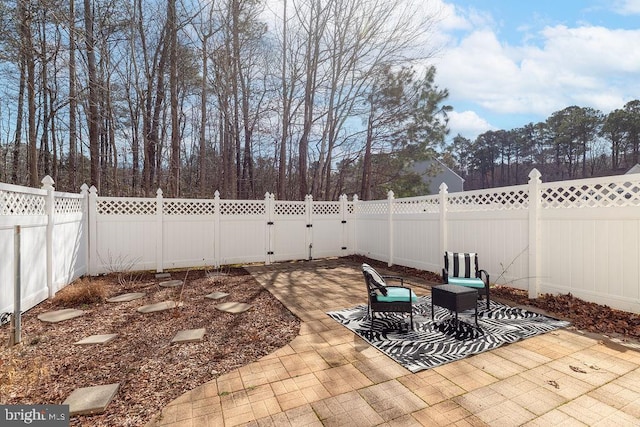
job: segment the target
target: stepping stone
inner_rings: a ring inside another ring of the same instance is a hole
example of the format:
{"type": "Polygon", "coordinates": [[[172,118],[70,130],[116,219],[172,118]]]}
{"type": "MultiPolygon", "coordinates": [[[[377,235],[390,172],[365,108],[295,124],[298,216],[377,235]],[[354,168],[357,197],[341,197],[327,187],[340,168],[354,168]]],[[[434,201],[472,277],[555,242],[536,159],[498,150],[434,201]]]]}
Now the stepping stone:
{"type": "Polygon", "coordinates": [[[126,293],[108,299],[105,301],[110,302],[126,302],[134,300],[141,298],[146,294],[143,293],[126,293]]]}
{"type": "Polygon", "coordinates": [[[220,292],[213,292],[213,293],[206,295],[205,298],[213,299],[215,300],[223,298],[229,295],[228,293],[220,292]]]}
{"type": "Polygon", "coordinates": [[[99,334],[97,335],[92,335],[74,343],[76,345],[82,345],[103,344],[108,343],[117,337],[117,334],[99,334]]]}
{"type": "Polygon", "coordinates": [[[178,306],[182,306],[182,303],[178,304],[174,301],[166,301],[138,307],[137,311],[141,313],[148,313],[162,311],[167,310],[178,307],[178,306]]]}
{"type": "Polygon", "coordinates": [[[69,416],[75,415],[98,414],[103,413],[117,392],[119,387],[119,383],[81,388],[79,388],[72,392],[63,403],[69,406],[69,416]]]}
{"type": "Polygon", "coordinates": [[[45,322],[55,323],[75,318],[85,313],[81,310],[71,309],[62,309],[62,310],[47,312],[41,314],[37,316],[38,319],[45,322]]]}
{"type": "Polygon", "coordinates": [[[160,287],[171,288],[180,286],[184,283],[183,282],[182,280],[172,280],[168,281],[165,281],[160,283],[159,285],[160,287]]]}
{"type": "Polygon", "coordinates": [[[242,313],[242,312],[246,311],[252,307],[250,304],[243,303],[237,302],[228,302],[226,303],[222,303],[215,306],[215,308],[221,311],[236,314],[242,313]]]}
{"type": "Polygon", "coordinates": [[[176,335],[172,338],[171,343],[184,343],[200,341],[202,340],[205,333],[205,328],[198,329],[182,330],[176,333],[176,335]]]}
{"type": "Polygon", "coordinates": [[[155,278],[158,279],[163,279],[170,278],[172,274],[164,272],[166,273],[156,273],[155,278]]]}

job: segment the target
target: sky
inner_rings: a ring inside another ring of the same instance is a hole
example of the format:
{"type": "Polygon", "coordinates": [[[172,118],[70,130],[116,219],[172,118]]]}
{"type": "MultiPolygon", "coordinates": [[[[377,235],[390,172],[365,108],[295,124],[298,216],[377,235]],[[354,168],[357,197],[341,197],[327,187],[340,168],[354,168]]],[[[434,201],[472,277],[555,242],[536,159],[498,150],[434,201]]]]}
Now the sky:
{"type": "Polygon", "coordinates": [[[487,130],[508,130],[544,121],[553,113],[570,106],[591,107],[606,113],[623,108],[625,103],[640,98],[640,0],[431,0],[439,3],[440,17],[433,39],[439,48],[431,63],[437,67],[436,84],[450,92],[447,102],[454,110],[450,115],[450,139],[459,134],[472,140],[487,130]]]}

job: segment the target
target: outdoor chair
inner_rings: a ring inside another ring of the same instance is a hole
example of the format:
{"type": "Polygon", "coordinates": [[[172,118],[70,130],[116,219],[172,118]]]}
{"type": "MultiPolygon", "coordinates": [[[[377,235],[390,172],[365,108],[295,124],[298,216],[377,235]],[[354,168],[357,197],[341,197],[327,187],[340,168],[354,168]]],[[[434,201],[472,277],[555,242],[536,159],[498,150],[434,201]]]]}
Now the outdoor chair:
{"type": "Polygon", "coordinates": [[[478,264],[478,257],[476,253],[462,253],[446,252],[444,255],[444,266],[442,276],[444,283],[468,287],[477,289],[479,297],[486,296],[486,305],[488,310],[490,303],[490,296],[489,275],[486,270],[479,269],[478,264]]]}
{"type": "Polygon", "coordinates": [[[367,289],[368,299],[368,308],[367,313],[371,320],[371,330],[373,327],[374,314],[377,312],[385,312],[408,313],[410,317],[410,322],[409,329],[413,329],[412,303],[417,302],[417,296],[410,288],[404,285],[404,278],[397,276],[381,276],[376,270],[366,263],[362,263],[362,271],[364,276],[367,289]],[[389,280],[400,281],[400,286],[388,286],[385,280],[389,280]]]}

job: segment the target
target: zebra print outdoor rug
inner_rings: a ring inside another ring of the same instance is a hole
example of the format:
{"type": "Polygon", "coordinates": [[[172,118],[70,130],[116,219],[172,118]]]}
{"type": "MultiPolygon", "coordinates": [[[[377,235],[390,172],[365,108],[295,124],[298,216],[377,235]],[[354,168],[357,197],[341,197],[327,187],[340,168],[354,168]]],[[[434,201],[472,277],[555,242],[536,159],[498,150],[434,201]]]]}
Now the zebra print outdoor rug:
{"type": "Polygon", "coordinates": [[[423,370],[428,369],[496,348],[504,344],[514,342],[568,326],[569,322],[559,320],[518,308],[511,307],[492,301],[488,310],[484,302],[478,305],[478,321],[479,327],[475,327],[473,309],[459,314],[460,322],[456,323],[449,310],[436,306],[434,310],[435,320],[431,321],[431,296],[419,297],[417,304],[413,305],[414,317],[414,330],[406,331],[406,324],[409,320],[408,316],[394,313],[376,313],[372,331],[370,331],[370,321],[367,315],[367,305],[360,305],[355,307],[326,313],[332,318],[414,373],[423,370]],[[402,325],[404,330],[400,331],[402,325]]]}

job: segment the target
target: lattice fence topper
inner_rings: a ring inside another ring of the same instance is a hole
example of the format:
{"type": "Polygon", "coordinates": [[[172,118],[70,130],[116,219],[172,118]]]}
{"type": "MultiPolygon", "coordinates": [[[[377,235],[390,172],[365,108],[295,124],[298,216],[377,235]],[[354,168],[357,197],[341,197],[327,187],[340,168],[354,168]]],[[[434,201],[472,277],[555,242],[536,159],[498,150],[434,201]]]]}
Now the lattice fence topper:
{"type": "Polygon", "coordinates": [[[163,214],[168,215],[182,216],[193,215],[215,215],[215,203],[211,201],[185,200],[167,200],[165,199],[163,203],[163,214]]]}
{"type": "Polygon", "coordinates": [[[401,214],[428,213],[435,213],[439,212],[439,201],[437,195],[429,198],[411,199],[401,200],[403,199],[398,199],[394,200],[394,213],[401,214]]]}
{"type": "Polygon", "coordinates": [[[447,202],[449,211],[478,211],[501,210],[508,210],[527,209],[529,205],[528,189],[527,185],[520,188],[494,192],[473,192],[470,194],[461,193],[460,195],[454,194],[449,195],[447,202]]]}
{"type": "Polygon", "coordinates": [[[542,198],[541,205],[544,208],[574,208],[597,207],[617,207],[640,206],[640,183],[634,182],[615,182],[607,184],[597,184],[562,187],[543,187],[541,197],[542,198]]]}
{"type": "Polygon", "coordinates": [[[306,215],[306,203],[300,201],[296,202],[280,201],[276,201],[274,205],[274,214],[277,215],[300,216],[306,215]]]}
{"type": "Polygon", "coordinates": [[[320,216],[325,215],[339,215],[341,211],[341,206],[340,202],[328,202],[326,203],[314,202],[312,209],[312,214],[320,216]]]}
{"type": "Polygon", "coordinates": [[[97,205],[97,213],[103,215],[156,215],[156,200],[125,199],[124,198],[99,198],[97,205]]]}
{"type": "Polygon", "coordinates": [[[384,214],[388,213],[388,201],[367,201],[365,202],[359,202],[357,205],[357,213],[362,214],[384,214]]]}
{"type": "Polygon", "coordinates": [[[231,201],[227,202],[220,202],[220,215],[226,215],[253,216],[265,215],[266,210],[264,201],[231,201]]]}
{"type": "Polygon", "coordinates": [[[64,214],[81,213],[83,209],[82,208],[82,199],[77,198],[63,197],[56,197],[54,200],[54,212],[57,214],[64,214]]]}
{"type": "Polygon", "coordinates": [[[45,197],[40,195],[36,195],[13,192],[14,191],[4,191],[0,190],[0,215],[46,215],[45,202],[45,197]]]}

